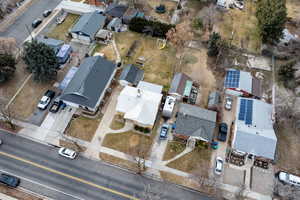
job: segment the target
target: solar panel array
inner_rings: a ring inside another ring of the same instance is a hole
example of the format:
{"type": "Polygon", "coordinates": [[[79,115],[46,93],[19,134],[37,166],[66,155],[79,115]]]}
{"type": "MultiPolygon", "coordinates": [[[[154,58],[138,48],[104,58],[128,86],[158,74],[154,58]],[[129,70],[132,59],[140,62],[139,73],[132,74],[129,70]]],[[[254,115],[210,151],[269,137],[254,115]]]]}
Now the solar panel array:
{"type": "Polygon", "coordinates": [[[253,104],[253,100],[241,99],[240,104],[240,109],[238,119],[246,122],[245,123],[245,124],[250,125],[252,124],[252,120],[253,104]]]}
{"type": "Polygon", "coordinates": [[[225,82],[224,84],[226,88],[238,88],[239,84],[240,76],[240,71],[236,70],[228,70],[225,78],[225,82]]]}

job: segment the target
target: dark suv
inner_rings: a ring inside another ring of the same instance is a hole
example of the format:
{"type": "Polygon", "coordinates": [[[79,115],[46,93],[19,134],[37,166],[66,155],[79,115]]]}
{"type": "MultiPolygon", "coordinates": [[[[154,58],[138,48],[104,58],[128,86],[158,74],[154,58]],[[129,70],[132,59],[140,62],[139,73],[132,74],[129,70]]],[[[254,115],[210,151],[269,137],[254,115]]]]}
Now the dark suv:
{"type": "Polygon", "coordinates": [[[37,28],[42,22],[42,20],[38,18],[39,19],[35,19],[32,23],[32,27],[34,28],[37,28]]]}
{"type": "Polygon", "coordinates": [[[15,188],[16,187],[20,184],[20,179],[14,176],[6,174],[1,174],[0,177],[0,183],[7,185],[7,186],[15,188]]]}
{"type": "Polygon", "coordinates": [[[221,141],[225,142],[227,137],[227,133],[228,127],[226,123],[222,123],[219,125],[219,129],[218,140],[221,141]]]}

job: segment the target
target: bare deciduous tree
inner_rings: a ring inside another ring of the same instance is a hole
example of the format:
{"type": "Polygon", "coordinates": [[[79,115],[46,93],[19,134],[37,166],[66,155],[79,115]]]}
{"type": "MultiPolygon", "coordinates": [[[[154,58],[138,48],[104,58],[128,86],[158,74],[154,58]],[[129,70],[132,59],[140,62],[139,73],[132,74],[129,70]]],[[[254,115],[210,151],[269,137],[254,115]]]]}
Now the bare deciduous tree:
{"type": "Polygon", "coordinates": [[[15,38],[9,37],[0,37],[0,54],[7,54],[16,56],[17,53],[19,49],[18,48],[17,43],[15,38]]]}
{"type": "Polygon", "coordinates": [[[3,123],[8,125],[10,129],[14,130],[16,129],[16,125],[13,122],[14,113],[12,111],[9,107],[6,107],[6,103],[2,102],[0,102],[0,119],[3,123]]]}
{"type": "Polygon", "coordinates": [[[203,24],[205,28],[207,28],[210,33],[213,29],[214,24],[219,20],[219,14],[216,8],[216,6],[215,4],[211,4],[207,7],[205,7],[199,12],[199,16],[197,16],[203,20],[203,24]]]}
{"type": "Polygon", "coordinates": [[[176,26],[176,27],[169,30],[166,35],[167,39],[178,49],[179,49],[183,48],[186,42],[192,40],[193,38],[193,34],[190,22],[189,21],[185,21],[177,25],[176,26]]]}
{"type": "Polygon", "coordinates": [[[146,170],[145,165],[145,159],[147,155],[148,151],[148,149],[146,147],[145,141],[142,136],[140,138],[137,145],[131,147],[130,149],[130,153],[134,158],[136,163],[137,171],[138,174],[141,174],[146,170]]]}

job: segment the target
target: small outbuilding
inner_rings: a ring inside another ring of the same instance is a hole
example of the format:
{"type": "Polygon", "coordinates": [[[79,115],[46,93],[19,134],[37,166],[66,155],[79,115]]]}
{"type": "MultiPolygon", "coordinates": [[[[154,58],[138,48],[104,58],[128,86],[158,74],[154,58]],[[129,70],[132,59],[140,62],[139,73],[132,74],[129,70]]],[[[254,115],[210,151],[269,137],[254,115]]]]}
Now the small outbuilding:
{"type": "Polygon", "coordinates": [[[111,31],[120,32],[122,27],[122,21],[121,19],[116,17],[117,18],[113,18],[109,23],[107,26],[107,29],[111,31]]]}
{"type": "Polygon", "coordinates": [[[168,94],[173,96],[177,98],[177,100],[181,100],[184,98],[189,98],[191,91],[193,83],[191,78],[184,73],[176,73],[173,78],[168,94]]]}
{"type": "Polygon", "coordinates": [[[208,109],[217,111],[218,109],[218,107],[220,103],[220,93],[216,91],[213,91],[215,92],[211,92],[209,95],[208,100],[208,109]]]}
{"type": "Polygon", "coordinates": [[[163,109],[162,114],[164,117],[171,118],[172,116],[176,101],[176,98],[171,96],[167,96],[163,109]]]}
{"type": "Polygon", "coordinates": [[[72,38],[76,39],[80,42],[85,44],[89,44],[91,42],[95,39],[95,36],[99,29],[101,29],[104,27],[106,19],[106,16],[99,14],[100,13],[96,11],[94,12],[83,14],[71,30],[71,32],[72,38]]]}
{"type": "Polygon", "coordinates": [[[120,84],[123,86],[129,85],[132,86],[137,86],[139,82],[143,79],[144,75],[144,70],[142,70],[139,68],[131,64],[128,64],[128,65],[124,67],[119,79],[120,84]]]}
{"type": "Polygon", "coordinates": [[[96,34],[95,38],[97,39],[95,40],[102,42],[106,44],[112,37],[112,32],[108,30],[102,29],[100,29],[96,34]]]}

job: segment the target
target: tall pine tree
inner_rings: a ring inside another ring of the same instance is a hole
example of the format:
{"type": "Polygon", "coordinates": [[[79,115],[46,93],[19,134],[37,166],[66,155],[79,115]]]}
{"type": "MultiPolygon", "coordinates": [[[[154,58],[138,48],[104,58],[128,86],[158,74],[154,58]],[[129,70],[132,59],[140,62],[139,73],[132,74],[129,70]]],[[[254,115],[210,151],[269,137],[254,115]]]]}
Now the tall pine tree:
{"type": "Polygon", "coordinates": [[[263,43],[274,43],[278,42],[283,35],[283,31],[287,18],[287,11],[285,3],[285,0],[259,0],[257,4],[256,16],[258,20],[258,25],[260,32],[261,38],[263,43]]]}
{"type": "Polygon", "coordinates": [[[39,82],[46,82],[55,79],[57,74],[58,66],[59,66],[57,58],[53,49],[46,45],[42,43],[38,43],[35,39],[31,42],[26,42],[24,48],[25,53],[24,56],[25,63],[27,64],[27,69],[31,74],[32,72],[34,80],[38,81],[39,82]]]}

